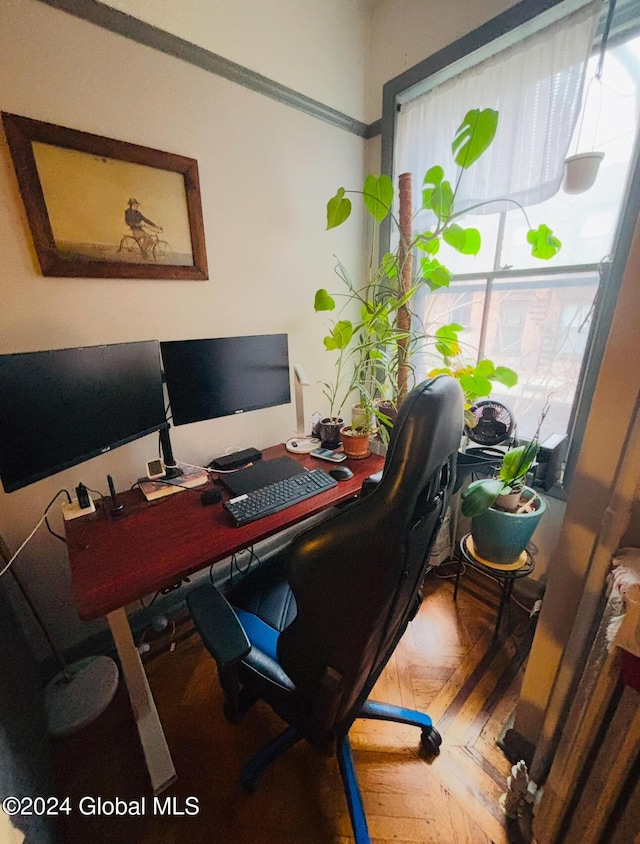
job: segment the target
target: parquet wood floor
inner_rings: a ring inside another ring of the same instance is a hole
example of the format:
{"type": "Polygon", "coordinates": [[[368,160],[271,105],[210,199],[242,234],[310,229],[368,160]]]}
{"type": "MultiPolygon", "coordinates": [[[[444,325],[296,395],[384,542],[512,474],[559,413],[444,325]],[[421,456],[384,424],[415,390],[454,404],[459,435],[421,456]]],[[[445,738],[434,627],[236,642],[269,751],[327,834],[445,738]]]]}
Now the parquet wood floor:
{"type": "MultiPolygon", "coordinates": [[[[55,743],[60,795],[69,795],[74,812],[60,823],[63,844],[100,844],[113,841],[134,844],[342,844],[353,841],[346,803],[335,758],[324,757],[305,743],[295,746],[267,771],[255,795],[247,795],[238,783],[241,765],[284,725],[266,706],[257,704],[239,727],[230,725],[222,718],[215,666],[186,622],[173,636],[174,649],[155,654],[146,667],[177,770],[178,781],[159,798],[174,797],[177,810],[184,810],[187,796],[198,798],[198,815],[155,815],[143,759],[125,691],[123,687],[102,717],[75,736],[55,743]],[[147,797],[143,817],[83,816],[75,807],[84,795],[129,801],[147,797]]],[[[498,596],[496,585],[471,571],[463,578],[456,605],[452,601],[453,581],[431,577],[426,581],[424,603],[374,690],[374,698],[429,712],[444,740],[439,757],[429,762],[420,749],[418,729],[380,722],[356,721],[350,735],[370,833],[375,844],[519,844],[524,840],[517,822],[507,822],[497,803],[511,768],[496,743],[516,706],[531,629],[520,636],[510,635],[504,626],[499,640],[492,642],[498,596]]],[[[516,633],[529,626],[527,616],[514,607],[510,625],[516,633]]]]}

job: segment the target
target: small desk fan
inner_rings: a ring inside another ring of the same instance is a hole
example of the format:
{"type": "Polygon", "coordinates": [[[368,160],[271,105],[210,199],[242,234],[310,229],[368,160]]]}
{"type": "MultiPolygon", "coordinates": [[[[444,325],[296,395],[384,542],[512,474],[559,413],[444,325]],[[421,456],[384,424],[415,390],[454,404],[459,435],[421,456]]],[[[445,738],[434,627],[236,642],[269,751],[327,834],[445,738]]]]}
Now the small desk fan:
{"type": "Polygon", "coordinates": [[[469,413],[476,419],[476,423],[472,428],[465,424],[464,433],[472,441],[483,447],[498,445],[508,439],[513,433],[515,426],[515,422],[510,410],[504,405],[494,400],[484,400],[478,402],[471,407],[469,413]]]}
{"type": "Polygon", "coordinates": [[[504,457],[504,450],[496,447],[509,439],[516,428],[515,421],[509,409],[497,401],[485,400],[475,403],[464,415],[470,414],[477,420],[473,428],[465,424],[463,433],[478,447],[471,447],[458,453],[456,481],[453,492],[458,492],[471,475],[479,475],[489,476],[500,466],[504,457]]]}

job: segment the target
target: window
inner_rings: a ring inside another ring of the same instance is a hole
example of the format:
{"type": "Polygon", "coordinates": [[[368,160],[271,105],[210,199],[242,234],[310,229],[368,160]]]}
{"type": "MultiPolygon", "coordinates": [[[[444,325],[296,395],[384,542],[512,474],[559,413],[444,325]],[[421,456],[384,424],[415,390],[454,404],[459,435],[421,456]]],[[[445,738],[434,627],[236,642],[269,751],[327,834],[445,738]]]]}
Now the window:
{"type": "MultiPolygon", "coordinates": [[[[511,367],[519,374],[519,384],[513,389],[495,388],[491,395],[513,410],[521,437],[533,435],[543,406],[550,404],[542,435],[570,433],[575,413],[574,404],[594,312],[597,291],[612,249],[635,148],[640,107],[640,37],[631,35],[607,49],[600,87],[585,86],[586,109],[574,132],[568,153],[592,148],[606,152],[595,185],[584,194],[569,195],[560,190],[550,198],[526,210],[533,224],[547,223],[564,244],[560,253],[548,263],[531,258],[526,242],[527,223],[518,210],[465,218],[464,224],[477,227],[483,235],[483,248],[478,256],[462,256],[452,251],[438,257],[455,274],[449,288],[429,293],[414,303],[429,335],[441,325],[454,321],[469,327],[461,336],[470,355],[491,358],[495,363],[511,367]],[[466,307],[467,321],[459,318],[462,301],[466,307]],[[580,134],[581,150],[576,149],[580,134]]],[[[438,363],[427,350],[421,362],[420,377],[438,363]]],[[[593,78],[598,57],[591,57],[585,79],[593,78]]],[[[446,163],[436,158],[432,163],[446,163]]]]}
{"type": "Polygon", "coordinates": [[[495,346],[500,355],[520,357],[522,345],[522,339],[528,307],[528,301],[524,300],[513,300],[507,295],[499,306],[499,311],[495,346]]]}

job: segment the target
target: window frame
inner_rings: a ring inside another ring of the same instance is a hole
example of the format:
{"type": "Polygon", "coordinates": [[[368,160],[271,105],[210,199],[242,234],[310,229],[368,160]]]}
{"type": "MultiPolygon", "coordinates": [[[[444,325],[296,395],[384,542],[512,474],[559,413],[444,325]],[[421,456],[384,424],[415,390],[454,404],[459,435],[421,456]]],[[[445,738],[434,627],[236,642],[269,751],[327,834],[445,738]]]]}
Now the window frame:
{"type": "MultiPolygon", "coordinates": [[[[569,490],[590,412],[591,398],[594,392],[635,230],[640,211],[640,144],[636,138],[626,189],[621,205],[621,211],[613,241],[611,262],[606,264],[596,298],[593,317],[586,341],[586,350],[582,360],[575,397],[568,425],[568,446],[566,456],[563,489],[558,491],[558,497],[565,498],[569,490]]],[[[386,83],[383,88],[383,111],[381,123],[381,172],[395,179],[393,155],[395,140],[396,117],[404,93],[430,76],[513,31],[547,11],[562,4],[566,0],[524,0],[386,83]]],[[[391,239],[390,220],[382,223],[380,235],[380,256],[388,251],[391,239]]],[[[571,271],[593,271],[594,264],[572,266],[571,271]]],[[[531,269],[520,272],[531,275],[531,269]]],[[[566,271],[565,266],[557,270],[566,271]]]]}

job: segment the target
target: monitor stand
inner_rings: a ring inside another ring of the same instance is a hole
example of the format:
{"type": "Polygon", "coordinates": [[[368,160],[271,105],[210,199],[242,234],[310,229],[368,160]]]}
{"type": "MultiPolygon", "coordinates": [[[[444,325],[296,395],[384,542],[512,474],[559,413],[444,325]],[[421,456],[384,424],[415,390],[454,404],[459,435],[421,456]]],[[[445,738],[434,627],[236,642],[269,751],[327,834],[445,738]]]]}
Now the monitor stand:
{"type": "Polygon", "coordinates": [[[179,477],[184,473],[176,466],[171,444],[169,433],[169,423],[167,427],[160,430],[160,441],[163,458],[166,470],[163,480],[170,480],[179,477]]]}
{"type": "Polygon", "coordinates": [[[294,380],[296,415],[296,435],[288,439],[285,444],[288,451],[293,453],[302,454],[307,454],[321,446],[319,438],[305,435],[305,425],[303,395],[303,387],[309,385],[309,381],[300,364],[294,364],[294,380]]]}

